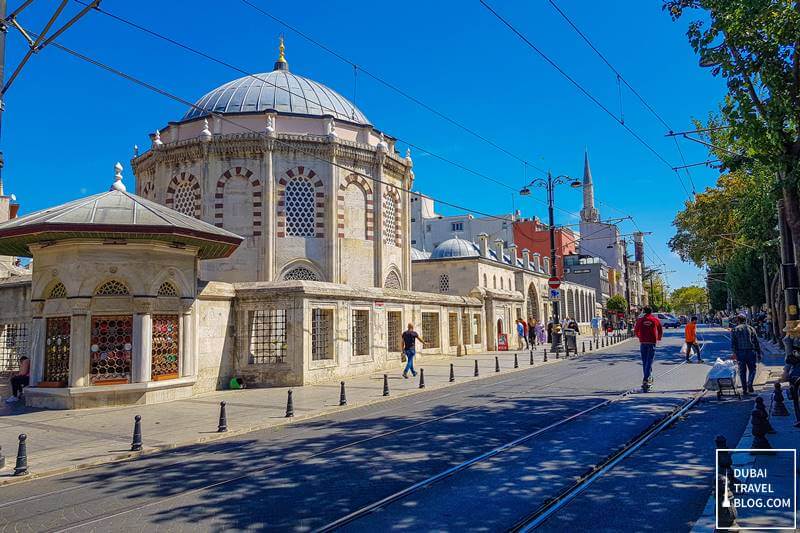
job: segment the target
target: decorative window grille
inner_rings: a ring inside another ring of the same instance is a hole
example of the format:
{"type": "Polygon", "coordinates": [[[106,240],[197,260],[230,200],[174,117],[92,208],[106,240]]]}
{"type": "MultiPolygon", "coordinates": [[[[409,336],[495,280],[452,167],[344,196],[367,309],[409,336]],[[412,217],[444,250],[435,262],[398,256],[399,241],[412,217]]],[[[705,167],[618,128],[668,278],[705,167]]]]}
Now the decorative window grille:
{"type": "Polygon", "coordinates": [[[92,318],[91,341],[91,361],[90,378],[92,384],[110,384],[127,383],[130,379],[132,352],[132,316],[98,316],[92,318]]]}
{"type": "Polygon", "coordinates": [[[527,306],[528,316],[533,318],[539,321],[539,312],[538,299],[535,286],[531,284],[528,290],[528,299],[527,306]]]}
{"type": "Polygon", "coordinates": [[[158,296],[167,297],[178,297],[179,295],[176,288],[172,283],[165,281],[160,286],[157,293],[158,296]]]}
{"type": "Polygon", "coordinates": [[[318,275],[311,270],[307,268],[303,267],[296,267],[289,271],[284,275],[284,280],[296,280],[315,281],[319,281],[318,275]]]}
{"type": "Polygon", "coordinates": [[[398,275],[395,271],[391,271],[387,276],[384,285],[385,288],[390,289],[400,289],[402,288],[400,279],[398,275]]]}
{"type": "Polygon", "coordinates": [[[49,299],[53,299],[66,298],[67,294],[65,286],[62,282],[58,282],[52,288],[50,292],[47,297],[49,299]]]}
{"type": "Polygon", "coordinates": [[[182,182],[176,188],[173,196],[174,200],[173,205],[173,209],[185,215],[193,217],[197,217],[196,208],[195,194],[189,182],[182,182]]]}
{"type": "Polygon", "coordinates": [[[43,382],[58,383],[65,387],[69,378],[70,339],[71,321],[70,317],[49,317],[46,321],[45,358],[44,365],[43,378],[43,382]]]}
{"type": "Polygon", "coordinates": [[[353,356],[362,356],[369,355],[370,336],[369,333],[369,310],[353,310],[352,323],[353,356]]]}
{"type": "Polygon", "coordinates": [[[128,288],[122,283],[116,280],[109,280],[96,289],[95,296],[111,296],[128,295],[130,294],[128,288]]]}
{"type": "Polygon", "coordinates": [[[321,309],[317,308],[312,310],[312,361],[333,359],[333,347],[332,343],[333,331],[333,309],[321,309]]]}
{"type": "Polygon", "coordinates": [[[175,315],[154,315],[152,319],[152,352],[151,375],[154,381],[179,378],[179,317],[175,315]]]}
{"type": "Polygon", "coordinates": [[[400,352],[402,349],[402,333],[403,329],[402,320],[402,313],[399,311],[389,311],[387,314],[387,346],[389,352],[400,352]]]}
{"type": "Polygon", "coordinates": [[[462,336],[463,344],[467,345],[471,344],[472,338],[470,330],[470,315],[466,313],[462,313],[461,321],[462,325],[462,336]]]}
{"type": "Polygon", "coordinates": [[[250,364],[273,364],[284,363],[286,359],[287,349],[286,310],[282,309],[273,309],[269,310],[255,310],[250,313],[250,364]]]}
{"type": "Polygon", "coordinates": [[[449,276],[446,274],[441,274],[439,278],[439,289],[440,293],[447,293],[450,291],[450,287],[449,276]]]}
{"type": "Polygon", "coordinates": [[[458,313],[448,313],[448,340],[450,346],[457,346],[459,342],[458,327],[458,313]]]}
{"type": "Polygon", "coordinates": [[[422,338],[426,341],[425,346],[427,348],[437,348],[440,346],[439,323],[439,312],[432,312],[430,313],[422,313],[422,338]]]}
{"type": "Polygon", "coordinates": [[[481,314],[474,314],[473,317],[474,342],[474,344],[480,344],[482,341],[481,318],[481,314]]]}
{"type": "Polygon", "coordinates": [[[293,179],[285,186],[285,204],[286,232],[286,236],[307,237],[315,237],[315,232],[316,214],[315,207],[314,188],[312,184],[304,179],[293,179]]]}
{"type": "Polygon", "coordinates": [[[19,358],[23,356],[28,356],[28,323],[9,323],[0,325],[0,373],[4,372],[18,370],[19,358]]]}
{"type": "Polygon", "coordinates": [[[383,226],[384,243],[388,245],[397,245],[397,208],[395,200],[392,196],[386,195],[384,198],[384,228],[383,226]]]}

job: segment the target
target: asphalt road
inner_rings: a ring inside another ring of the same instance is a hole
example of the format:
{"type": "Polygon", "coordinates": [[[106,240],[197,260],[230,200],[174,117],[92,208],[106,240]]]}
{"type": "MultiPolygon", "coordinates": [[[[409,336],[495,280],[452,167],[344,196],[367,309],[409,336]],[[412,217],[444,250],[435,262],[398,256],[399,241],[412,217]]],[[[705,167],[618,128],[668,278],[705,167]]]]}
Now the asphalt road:
{"type": "MultiPolygon", "coordinates": [[[[587,408],[642,383],[636,340],[617,346],[613,354],[588,355],[559,364],[522,371],[351,410],[271,430],[260,431],[227,440],[149,456],[133,462],[112,464],[73,474],[0,487],[0,532],[25,530],[122,531],[258,529],[263,530],[312,530],[432,475],[587,408]]],[[[708,368],[704,365],[681,365],[679,332],[669,332],[658,352],[655,373],[670,373],[655,383],[654,393],[637,395],[568,424],[428,488],[425,493],[392,505],[364,520],[350,524],[349,529],[501,530],[584,470],[701,385],[708,368]]],[[[706,360],[713,359],[713,351],[728,344],[716,333],[707,333],[706,360]]]]}

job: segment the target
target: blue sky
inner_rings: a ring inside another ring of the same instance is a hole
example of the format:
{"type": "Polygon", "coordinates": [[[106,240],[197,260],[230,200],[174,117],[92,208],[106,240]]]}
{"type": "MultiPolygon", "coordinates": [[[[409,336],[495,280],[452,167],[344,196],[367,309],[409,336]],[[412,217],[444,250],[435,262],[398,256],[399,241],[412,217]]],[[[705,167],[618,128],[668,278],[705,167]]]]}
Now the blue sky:
{"type": "MultiPolygon", "coordinates": [[[[671,222],[687,197],[674,173],[514,35],[475,0],[452,2],[305,2],[300,10],[295,2],[251,0],[351,60],[531,163],[559,174],[582,175],[584,148],[588,149],[602,218],[632,215],[644,231],[652,231],[647,261],[667,263],[673,288],[697,282],[699,272],[670,253],[666,243],[673,233],[671,222]]],[[[15,193],[25,213],[108,188],[115,161],[122,161],[130,189],[134,180],[128,164],[134,143],[147,148],[149,133],[184,114],[184,106],[125,81],[50,47],[33,57],[7,95],[1,141],[6,159],[4,178],[7,193],[15,193]]],[[[516,188],[525,185],[524,164],[438,117],[362,74],[355,76],[352,67],[237,0],[177,2],[104,0],[101,7],[255,73],[272,70],[279,33],[285,34],[290,70],[326,84],[355,101],[376,127],[516,188]]],[[[672,23],[658,2],[560,0],[559,5],[675,130],[691,129],[691,118],[707,116],[724,94],[724,84],[699,67],[686,39],[684,23],[672,23]]],[[[123,25],[99,13],[90,13],[59,40],[64,44],[192,101],[239,74],[123,25]]],[[[494,0],[489,3],[616,114],[620,107],[615,76],[545,0],[529,2],[494,0]]],[[[523,198],[502,187],[414,149],[416,190],[485,213],[509,212],[514,204],[526,216],[546,216],[543,191],[535,188],[533,197],[523,198]]],[[[673,139],[664,137],[665,129],[630,93],[623,91],[624,120],[673,165],[681,164],[673,139]]],[[[18,18],[23,26],[37,32],[58,2],[36,2],[18,18]]],[[[10,30],[7,47],[7,76],[25,51],[19,34],[10,30]]],[[[557,206],[575,213],[581,208],[581,192],[564,188],[557,193],[557,206]]],[[[691,175],[698,192],[715,182],[717,171],[698,166],[691,175]]],[[[700,145],[682,141],[687,162],[704,161],[708,156],[700,145]]],[[[574,216],[559,210],[558,223],[574,223],[574,216]]],[[[81,6],[71,3],[62,20],[81,6]]],[[[631,223],[622,223],[623,233],[634,231],[631,223]]],[[[528,168],[528,182],[537,173],[528,168]]]]}

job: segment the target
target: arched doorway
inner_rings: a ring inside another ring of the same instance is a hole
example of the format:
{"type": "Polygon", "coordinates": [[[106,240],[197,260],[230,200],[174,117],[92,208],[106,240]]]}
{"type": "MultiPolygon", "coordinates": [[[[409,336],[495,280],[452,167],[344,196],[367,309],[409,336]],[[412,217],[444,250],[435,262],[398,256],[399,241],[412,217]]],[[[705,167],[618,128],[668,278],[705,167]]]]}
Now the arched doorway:
{"type": "Polygon", "coordinates": [[[528,289],[527,316],[532,317],[538,321],[540,318],[540,305],[538,293],[535,286],[532,282],[528,289]]]}
{"type": "Polygon", "coordinates": [[[503,320],[502,318],[498,318],[497,323],[497,334],[498,336],[502,334],[503,334],[503,320]]]}

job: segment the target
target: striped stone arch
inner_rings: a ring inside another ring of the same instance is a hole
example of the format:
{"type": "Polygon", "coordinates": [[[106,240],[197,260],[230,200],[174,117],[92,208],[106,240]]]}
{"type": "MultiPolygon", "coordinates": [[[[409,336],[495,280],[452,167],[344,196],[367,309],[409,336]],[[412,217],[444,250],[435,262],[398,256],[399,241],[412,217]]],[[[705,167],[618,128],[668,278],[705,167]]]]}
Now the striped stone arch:
{"type": "Polygon", "coordinates": [[[200,218],[201,212],[201,198],[200,183],[192,173],[182,172],[180,174],[173,176],[167,187],[165,203],[168,206],[185,215],[200,218]]]}
{"type": "Polygon", "coordinates": [[[154,183],[152,179],[148,179],[148,181],[144,183],[144,185],[141,192],[141,196],[148,199],[152,199],[155,187],[154,183]]]}
{"type": "Polygon", "coordinates": [[[374,238],[374,201],[372,189],[366,179],[356,174],[350,174],[345,178],[344,182],[340,183],[337,198],[337,228],[338,238],[345,238],[345,191],[350,184],[356,184],[361,187],[365,194],[366,228],[366,240],[372,241],[374,238]]]}
{"type": "Polygon", "coordinates": [[[303,166],[299,166],[285,171],[285,175],[280,177],[277,184],[277,194],[278,194],[276,219],[277,229],[277,237],[286,237],[286,187],[289,182],[295,179],[303,179],[312,184],[314,189],[315,227],[314,238],[324,238],[324,229],[325,201],[324,184],[314,171],[303,166]]]}
{"type": "Polygon", "coordinates": [[[260,236],[262,233],[261,229],[262,225],[262,189],[260,180],[252,174],[253,172],[243,167],[238,166],[230,169],[223,173],[217,182],[215,196],[214,212],[215,226],[222,228],[224,221],[224,192],[226,183],[234,176],[238,176],[245,177],[250,183],[252,187],[253,213],[252,220],[253,228],[253,236],[260,236]]]}
{"type": "Polygon", "coordinates": [[[391,201],[394,206],[394,220],[393,245],[402,246],[401,238],[402,216],[402,210],[399,191],[393,187],[389,187],[384,196],[384,202],[382,211],[384,215],[384,219],[381,225],[384,242],[389,242],[392,236],[386,234],[387,230],[387,207],[391,201]]]}

